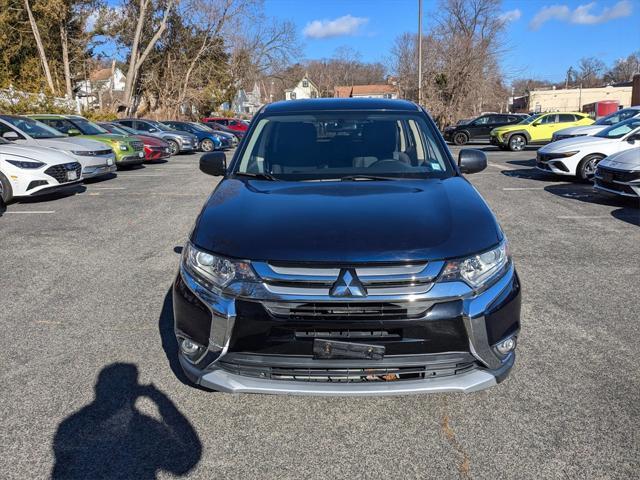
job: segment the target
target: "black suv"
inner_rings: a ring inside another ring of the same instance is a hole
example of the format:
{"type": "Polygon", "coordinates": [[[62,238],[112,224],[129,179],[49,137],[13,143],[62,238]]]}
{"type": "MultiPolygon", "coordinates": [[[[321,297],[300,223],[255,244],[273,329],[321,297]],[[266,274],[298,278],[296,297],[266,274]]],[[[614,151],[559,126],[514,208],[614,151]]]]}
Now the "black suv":
{"type": "Polygon", "coordinates": [[[451,142],[457,145],[463,145],[472,140],[488,141],[490,137],[490,131],[495,128],[506,125],[517,124],[529,115],[517,114],[485,114],[467,122],[453,126],[446,127],[443,132],[444,137],[446,141],[451,142]]]}
{"type": "Polygon", "coordinates": [[[421,107],[407,101],[372,99],[312,99],[269,104],[259,112],[227,168],[224,152],[203,154],[199,164],[203,173],[222,177],[200,213],[184,250],[172,293],[179,360],[188,378],[203,387],[218,391],[334,395],[372,395],[481,390],[502,381],[513,366],[520,323],[520,286],[505,236],[489,207],[462,174],[482,171],[488,162],[483,151],[462,149],[456,163],[430,117],[421,107]]]}

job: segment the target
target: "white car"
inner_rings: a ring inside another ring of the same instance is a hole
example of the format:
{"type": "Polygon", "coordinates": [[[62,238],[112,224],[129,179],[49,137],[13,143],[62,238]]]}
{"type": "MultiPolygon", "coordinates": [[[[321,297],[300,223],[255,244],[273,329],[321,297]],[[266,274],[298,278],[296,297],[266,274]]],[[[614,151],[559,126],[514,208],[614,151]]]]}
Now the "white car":
{"type": "Polygon", "coordinates": [[[606,128],[593,136],[585,136],[561,140],[546,145],[537,151],[536,168],[543,171],[563,175],[575,176],[584,181],[592,179],[598,163],[604,158],[615,153],[637,148],[640,144],[640,117],[636,117],[606,128]]]}
{"type": "Polygon", "coordinates": [[[48,147],[28,146],[17,145],[0,138],[0,199],[7,204],[12,198],[38,195],[69,187],[82,181],[82,165],[63,152],[48,147]]]}
{"type": "Polygon", "coordinates": [[[105,175],[116,171],[115,153],[109,147],[98,141],[82,138],[70,137],[39,121],[26,117],[10,115],[0,115],[0,137],[20,145],[48,147],[63,151],[81,164],[83,169],[83,179],[105,175]]]}
{"type": "Polygon", "coordinates": [[[601,192],[626,197],[640,199],[640,141],[639,146],[625,151],[614,154],[602,160],[598,165],[595,176],[595,189],[601,192]]]}
{"type": "Polygon", "coordinates": [[[640,117],[640,106],[621,109],[609,115],[596,120],[593,124],[585,126],[576,126],[567,128],[554,132],[552,136],[552,142],[568,138],[593,135],[601,131],[610,126],[631,118],[640,117]]]}

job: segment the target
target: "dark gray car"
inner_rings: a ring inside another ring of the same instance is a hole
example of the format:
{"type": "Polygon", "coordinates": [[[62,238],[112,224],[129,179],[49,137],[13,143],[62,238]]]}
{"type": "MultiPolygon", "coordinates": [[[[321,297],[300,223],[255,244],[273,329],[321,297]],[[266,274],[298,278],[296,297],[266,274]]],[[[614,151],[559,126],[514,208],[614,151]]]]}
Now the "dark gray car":
{"type": "Polygon", "coordinates": [[[133,129],[136,133],[141,134],[154,136],[162,139],[170,145],[172,155],[183,152],[192,152],[198,150],[198,140],[196,136],[188,132],[176,130],[158,121],[146,119],[121,119],[113,122],[133,129]]]}

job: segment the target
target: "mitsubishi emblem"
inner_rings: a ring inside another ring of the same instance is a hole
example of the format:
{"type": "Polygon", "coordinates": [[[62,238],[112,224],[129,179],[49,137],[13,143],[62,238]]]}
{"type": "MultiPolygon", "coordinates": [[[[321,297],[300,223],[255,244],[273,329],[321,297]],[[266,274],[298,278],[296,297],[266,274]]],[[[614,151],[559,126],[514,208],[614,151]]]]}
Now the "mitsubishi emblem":
{"type": "Polygon", "coordinates": [[[363,297],[367,295],[365,288],[357,277],[354,269],[342,269],[336,281],[329,292],[331,296],[340,297],[363,297]]]}

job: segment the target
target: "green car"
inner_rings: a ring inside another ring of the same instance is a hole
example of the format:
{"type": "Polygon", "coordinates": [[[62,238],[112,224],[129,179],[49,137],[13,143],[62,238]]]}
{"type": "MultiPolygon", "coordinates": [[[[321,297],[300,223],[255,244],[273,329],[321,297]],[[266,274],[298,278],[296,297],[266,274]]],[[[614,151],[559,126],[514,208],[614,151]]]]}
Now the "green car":
{"type": "Polygon", "coordinates": [[[101,127],[85,118],[78,115],[39,114],[28,116],[32,118],[44,123],[57,130],[70,136],[80,136],[101,142],[111,147],[116,157],[116,165],[121,166],[138,165],[143,163],[144,159],[144,147],[143,142],[133,137],[115,134],[111,134],[101,127]]]}

